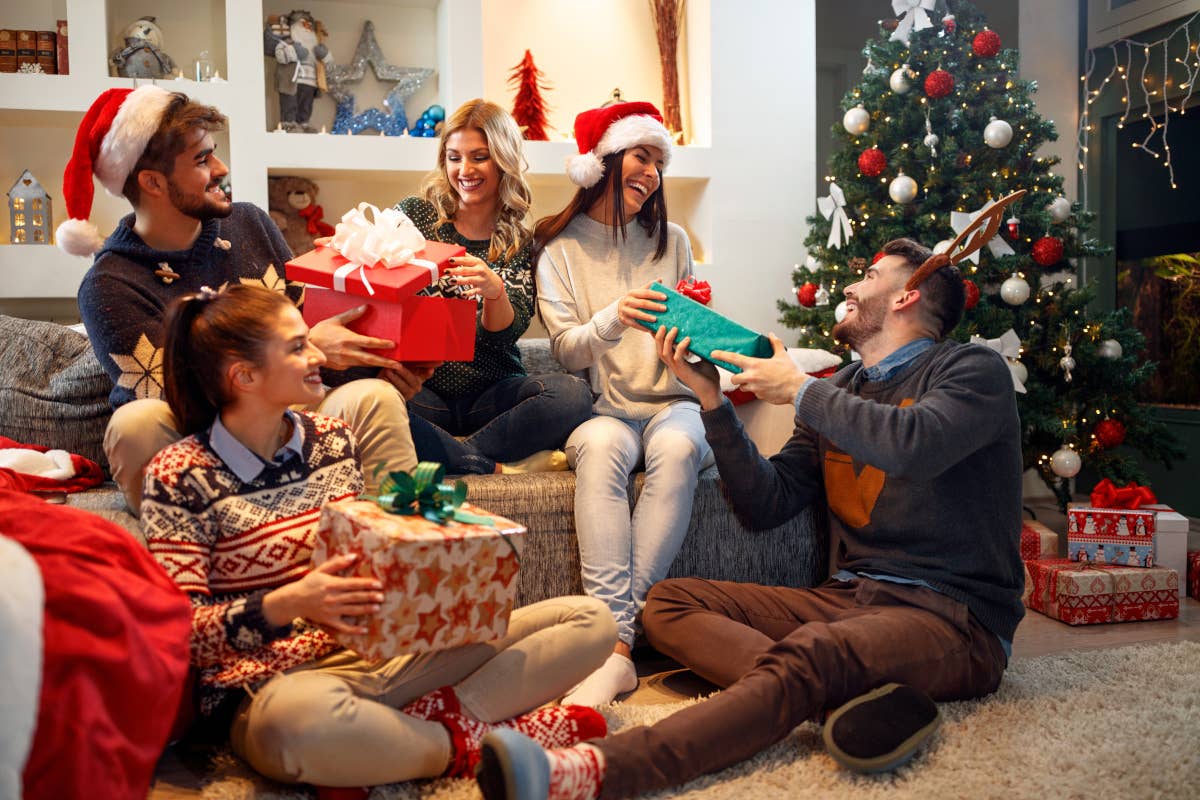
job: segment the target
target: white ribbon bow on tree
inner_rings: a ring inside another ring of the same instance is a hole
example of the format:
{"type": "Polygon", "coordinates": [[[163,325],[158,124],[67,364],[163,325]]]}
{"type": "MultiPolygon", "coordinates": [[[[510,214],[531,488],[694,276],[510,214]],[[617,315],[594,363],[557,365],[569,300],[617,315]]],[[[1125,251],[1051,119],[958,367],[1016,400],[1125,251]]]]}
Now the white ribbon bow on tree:
{"type": "Polygon", "coordinates": [[[928,14],[935,9],[936,0],[893,0],[892,5],[894,13],[900,18],[897,27],[890,37],[891,41],[901,41],[908,47],[912,32],[922,30],[934,26],[928,14]]]}
{"type": "Polygon", "coordinates": [[[1011,367],[1012,362],[1019,360],[1020,356],[1021,339],[1011,328],[998,338],[986,339],[978,335],[971,335],[970,343],[984,345],[1001,354],[1009,365],[1015,391],[1019,393],[1027,393],[1023,383],[1011,367]]]}
{"type": "MultiPolygon", "coordinates": [[[[986,202],[978,211],[970,212],[951,211],[951,226],[957,235],[967,228],[972,222],[982,215],[995,204],[995,200],[986,202]]],[[[997,233],[986,245],[993,257],[998,257],[1015,254],[1013,248],[997,233]]],[[[978,249],[963,259],[979,265],[979,252],[978,249]]]]}
{"type": "Polygon", "coordinates": [[[333,288],[341,293],[346,291],[346,278],[356,270],[363,285],[369,295],[374,296],[374,290],[367,279],[366,268],[379,267],[390,269],[406,265],[422,267],[430,271],[432,285],[439,277],[437,263],[415,258],[415,254],[425,248],[426,240],[414,224],[403,212],[393,208],[381,210],[369,203],[363,202],[345,214],[337,225],[329,246],[336,250],[350,262],[336,269],[333,278],[333,288]],[[366,210],[373,212],[369,220],[366,210]]]}
{"type": "Polygon", "coordinates": [[[831,220],[831,229],[826,248],[841,248],[844,238],[847,242],[852,236],[852,228],[845,210],[845,200],[843,190],[834,183],[830,183],[830,196],[818,198],[818,208],[825,218],[831,220]]]}

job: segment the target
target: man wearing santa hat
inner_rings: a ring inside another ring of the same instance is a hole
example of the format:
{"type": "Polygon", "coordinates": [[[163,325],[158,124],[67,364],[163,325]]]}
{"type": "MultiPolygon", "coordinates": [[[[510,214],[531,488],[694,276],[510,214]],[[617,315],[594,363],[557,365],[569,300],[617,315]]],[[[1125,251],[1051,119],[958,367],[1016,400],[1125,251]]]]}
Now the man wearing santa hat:
{"type": "MultiPolygon", "coordinates": [[[[68,219],[57,230],[57,244],[71,254],[95,258],[79,289],[79,309],[97,356],[115,385],[109,397],[115,411],[106,431],[104,445],[111,472],[135,515],[139,511],[143,467],[157,451],[181,436],[162,394],[162,322],[167,306],[178,296],[231,283],[263,284],[300,302],[302,286],[285,282],[282,268],[292,255],[268,214],[252,204],[231,202],[219,185],[229,170],[216,153],[212,134],[223,129],[226,119],[217,109],[150,84],[133,89],[107,89],[83,117],[63,180],[68,219]],[[89,220],[93,196],[93,174],[111,195],[126,198],[134,209],[105,240],[89,220]]],[[[315,325],[310,338],[327,357],[326,381],[338,385],[320,404],[321,412],[347,420],[357,437],[368,476],[376,464],[407,471],[416,466],[405,404],[427,376],[370,351],[393,343],[353,333],[345,326],[364,312],[364,306],[315,325]],[[380,379],[349,380],[338,372],[354,367],[381,368],[380,379]]]]}

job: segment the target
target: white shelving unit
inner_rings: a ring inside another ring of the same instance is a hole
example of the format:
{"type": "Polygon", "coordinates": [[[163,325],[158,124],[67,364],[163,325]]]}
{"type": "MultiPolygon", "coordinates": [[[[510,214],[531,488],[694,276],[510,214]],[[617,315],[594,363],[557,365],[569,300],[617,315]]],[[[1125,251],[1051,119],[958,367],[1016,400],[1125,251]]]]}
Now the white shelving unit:
{"type": "MultiPolygon", "coordinates": [[[[164,35],[164,47],[185,76],[202,50],[224,81],[162,80],[157,83],[218,107],[229,116],[229,129],[218,137],[218,151],[229,161],[234,198],[267,207],[267,176],[297,173],[318,181],[327,221],[363,199],[383,206],[415,191],[436,159],[437,139],[370,135],[290,134],[275,131],[278,115],[270,65],[262,54],[262,30],[266,15],[286,12],[296,4],[288,0],[157,0],[153,10],[164,35]]],[[[484,96],[510,107],[513,91],[497,83],[521,56],[512,57],[507,36],[484,37],[484,24],[523,27],[523,44],[551,61],[590,60],[611,48],[596,41],[591,54],[541,20],[550,12],[546,0],[317,0],[302,4],[330,29],[329,46],[339,64],[350,61],[365,21],[373,20],[381,49],[391,63],[436,68],[436,75],[405,104],[411,120],[433,102],[451,110],[469,98],[484,96]]],[[[50,28],[56,15],[69,19],[71,74],[64,76],[0,74],[0,182],[29,167],[51,193],[56,226],[66,216],[60,181],[80,118],[98,94],[111,87],[135,85],[135,81],[110,76],[109,57],[123,28],[147,9],[136,0],[54,0],[48,9],[21,11],[31,27],[50,28]]],[[[8,230],[0,230],[0,299],[73,297],[91,261],[70,257],[53,246],[8,245],[8,230]]],[[[709,174],[709,147],[689,146],[677,152],[667,182],[673,217],[688,229],[702,258],[710,225],[703,197],[709,174]]],[[[526,142],[526,154],[536,195],[535,214],[549,213],[564,204],[574,190],[563,173],[564,160],[575,151],[574,141],[526,142]]],[[[558,83],[547,99],[560,114],[595,106],[607,98],[589,85],[570,90],[558,83]]],[[[607,9],[588,6],[587,13],[611,15],[610,25],[640,21],[641,37],[653,36],[644,0],[620,0],[607,9]]],[[[92,218],[102,231],[111,230],[129,210],[126,201],[108,197],[98,185],[92,218]]],[[[640,98],[647,79],[657,85],[657,52],[651,49],[623,76],[640,98]]],[[[379,105],[388,88],[369,72],[356,92],[360,109],[379,105]]],[[[317,99],[312,123],[332,127],[333,99],[317,99]]],[[[692,0],[692,25],[708,26],[708,3],[692,0]]],[[[6,27],[16,10],[16,0],[0,0],[6,27]]],[[[704,69],[683,71],[708,75],[706,52],[704,69]]],[[[638,47],[653,47],[652,37],[638,47]]]]}

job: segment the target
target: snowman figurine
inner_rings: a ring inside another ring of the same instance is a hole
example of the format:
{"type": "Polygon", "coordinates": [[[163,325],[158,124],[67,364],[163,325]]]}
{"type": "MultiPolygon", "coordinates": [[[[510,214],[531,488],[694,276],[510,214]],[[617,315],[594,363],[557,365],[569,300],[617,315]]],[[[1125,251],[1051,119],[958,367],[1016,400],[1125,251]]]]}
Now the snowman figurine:
{"type": "Polygon", "coordinates": [[[174,75],[176,65],[172,58],[162,50],[163,42],[162,30],[156,23],[156,18],[152,16],[144,16],[127,26],[122,33],[123,45],[115,50],[110,59],[119,77],[154,79],[170,77],[174,75]]]}

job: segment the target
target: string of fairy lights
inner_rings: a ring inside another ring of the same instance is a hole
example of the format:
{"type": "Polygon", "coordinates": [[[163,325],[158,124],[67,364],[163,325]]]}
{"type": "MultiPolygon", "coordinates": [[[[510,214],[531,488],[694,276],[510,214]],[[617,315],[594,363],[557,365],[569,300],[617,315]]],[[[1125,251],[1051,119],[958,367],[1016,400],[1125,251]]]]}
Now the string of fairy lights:
{"type": "MultiPolygon", "coordinates": [[[[1098,53],[1102,48],[1087,50],[1084,75],[1080,76],[1085,100],[1077,131],[1077,163],[1080,170],[1085,172],[1091,134],[1096,130],[1090,114],[1091,106],[1098,101],[1110,84],[1119,84],[1123,90],[1124,112],[1116,124],[1120,130],[1132,116],[1149,121],[1149,130],[1141,142],[1131,142],[1131,147],[1143,151],[1163,164],[1168,173],[1171,189],[1177,188],[1169,138],[1170,114],[1183,115],[1200,78],[1200,55],[1197,42],[1193,42],[1193,25],[1200,17],[1197,12],[1177,26],[1171,33],[1153,42],[1122,38],[1106,45],[1111,54],[1112,65],[1105,77],[1093,84],[1093,77],[1099,60],[1098,53]],[[1177,56],[1172,61],[1182,66],[1185,76],[1176,86],[1170,73],[1172,41],[1180,35],[1184,40],[1183,57],[1177,56]],[[1147,74],[1152,62],[1152,51],[1161,47],[1162,71],[1157,85],[1154,77],[1147,74]],[[1142,51],[1140,74],[1133,78],[1135,53],[1138,48],[1142,51]],[[1134,92],[1138,88],[1143,94],[1140,114],[1134,107],[1134,92]],[[1183,92],[1173,104],[1169,97],[1173,88],[1183,92]]],[[[1086,194],[1086,180],[1081,184],[1086,194]]]]}

